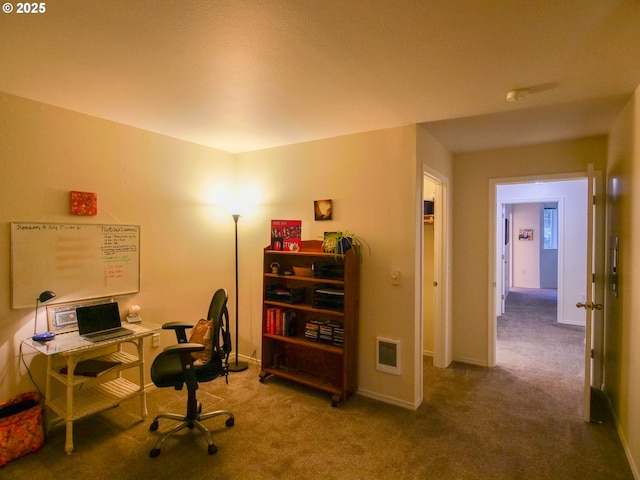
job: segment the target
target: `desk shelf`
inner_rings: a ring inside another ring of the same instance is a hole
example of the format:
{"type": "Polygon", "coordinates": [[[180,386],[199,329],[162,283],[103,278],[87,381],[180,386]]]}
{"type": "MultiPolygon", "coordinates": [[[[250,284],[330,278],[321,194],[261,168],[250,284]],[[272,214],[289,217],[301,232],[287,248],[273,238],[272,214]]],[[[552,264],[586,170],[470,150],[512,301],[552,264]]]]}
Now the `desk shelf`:
{"type": "Polygon", "coordinates": [[[66,385],[69,380],[73,386],[90,383],[96,383],[105,379],[100,378],[104,375],[111,375],[133,367],[140,365],[141,360],[135,356],[123,351],[118,351],[94,357],[90,359],[118,362],[121,364],[109,369],[105,372],[96,377],[88,376],[74,375],[70,380],[66,373],[59,373],[59,367],[67,365],[57,365],[49,371],[49,375],[66,385]]]}
{"type": "Polygon", "coordinates": [[[123,401],[140,394],[142,387],[121,377],[92,385],[86,386],[74,392],[73,397],[73,406],[71,415],[67,416],[67,403],[65,395],[59,395],[47,400],[47,406],[67,421],[74,421],[84,417],[118,405],[123,401]]]}

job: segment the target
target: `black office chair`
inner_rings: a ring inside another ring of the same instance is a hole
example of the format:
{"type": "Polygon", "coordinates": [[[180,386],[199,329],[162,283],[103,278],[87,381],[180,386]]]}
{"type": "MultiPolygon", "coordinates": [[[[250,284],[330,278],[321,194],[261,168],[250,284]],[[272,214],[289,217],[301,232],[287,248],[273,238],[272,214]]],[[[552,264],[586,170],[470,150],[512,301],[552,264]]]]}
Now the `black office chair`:
{"type": "Polygon", "coordinates": [[[210,432],[201,422],[212,417],[224,415],[229,417],[226,421],[226,426],[230,427],[234,425],[234,416],[231,411],[222,410],[201,414],[202,406],[196,397],[199,382],[207,382],[221,376],[225,377],[228,384],[228,361],[231,348],[231,339],[229,331],[229,315],[226,305],[228,296],[226,289],[219,289],[215,293],[210,304],[207,321],[202,320],[196,325],[180,322],[171,322],[163,325],[162,329],[173,329],[179,343],[168,347],[154,359],[151,368],[151,378],[156,387],[173,387],[180,391],[186,383],[188,392],[186,415],[170,413],[162,413],[156,416],[150,426],[151,431],[157,431],[160,417],[181,422],[161,437],[150,452],[150,457],[158,457],[161,446],[168,437],[186,427],[191,429],[195,427],[205,435],[208,445],[208,454],[214,454],[218,451],[210,432]],[[192,328],[191,338],[187,341],[186,330],[192,328]],[[194,343],[200,339],[203,343],[194,343]]]}

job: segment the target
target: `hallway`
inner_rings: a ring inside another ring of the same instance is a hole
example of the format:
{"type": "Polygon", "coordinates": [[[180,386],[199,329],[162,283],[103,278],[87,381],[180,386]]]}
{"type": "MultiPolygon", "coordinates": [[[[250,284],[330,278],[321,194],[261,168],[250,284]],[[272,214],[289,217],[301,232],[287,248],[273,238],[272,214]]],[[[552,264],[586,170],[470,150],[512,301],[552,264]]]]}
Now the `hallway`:
{"type": "Polygon", "coordinates": [[[529,371],[538,371],[542,382],[544,378],[564,389],[566,394],[575,398],[576,406],[581,409],[581,401],[584,373],[584,343],[585,327],[556,323],[557,289],[532,289],[512,288],[506,299],[505,314],[498,317],[497,344],[496,353],[497,365],[511,372],[525,374],[529,371]]]}

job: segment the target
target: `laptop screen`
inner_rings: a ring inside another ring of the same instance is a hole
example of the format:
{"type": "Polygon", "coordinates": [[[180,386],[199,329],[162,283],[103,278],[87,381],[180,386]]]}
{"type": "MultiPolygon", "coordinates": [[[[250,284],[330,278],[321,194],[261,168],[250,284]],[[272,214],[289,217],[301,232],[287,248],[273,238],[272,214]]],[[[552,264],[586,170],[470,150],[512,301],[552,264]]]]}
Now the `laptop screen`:
{"type": "Polygon", "coordinates": [[[118,305],[117,301],[107,303],[76,308],[78,330],[79,334],[83,335],[120,327],[121,323],[118,305]]]}

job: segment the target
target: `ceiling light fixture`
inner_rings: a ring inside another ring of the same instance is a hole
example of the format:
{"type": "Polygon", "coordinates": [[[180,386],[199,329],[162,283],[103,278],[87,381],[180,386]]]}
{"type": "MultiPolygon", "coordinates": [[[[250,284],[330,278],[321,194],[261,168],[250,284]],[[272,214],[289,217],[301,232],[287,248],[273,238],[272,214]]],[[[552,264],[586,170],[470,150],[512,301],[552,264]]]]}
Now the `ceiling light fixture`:
{"type": "Polygon", "coordinates": [[[515,89],[508,92],[506,96],[506,100],[509,102],[515,102],[519,101],[523,99],[530,93],[530,89],[526,88],[523,88],[519,89],[515,89]]]}

